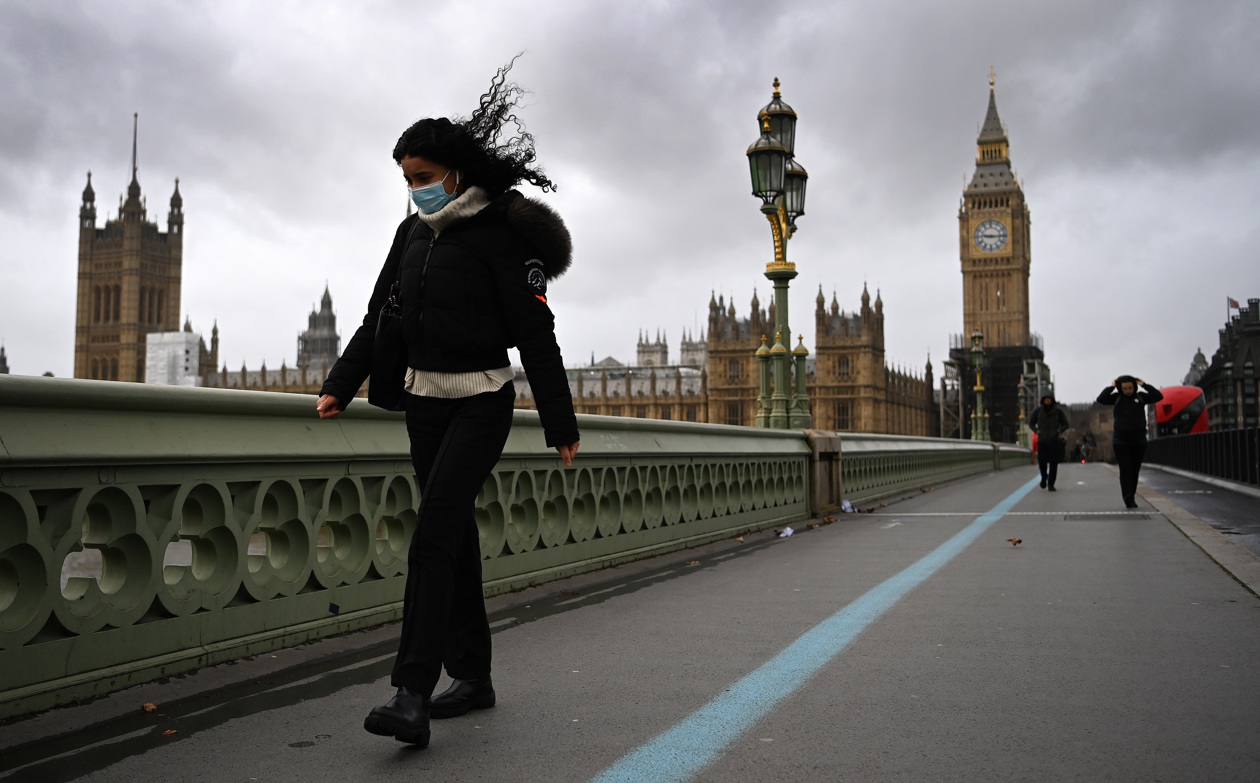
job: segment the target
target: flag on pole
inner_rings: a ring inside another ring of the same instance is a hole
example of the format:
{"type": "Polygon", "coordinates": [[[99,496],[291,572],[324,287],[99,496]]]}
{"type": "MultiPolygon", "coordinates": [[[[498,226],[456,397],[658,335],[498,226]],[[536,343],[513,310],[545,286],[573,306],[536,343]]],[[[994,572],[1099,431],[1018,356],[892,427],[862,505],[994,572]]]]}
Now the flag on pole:
{"type": "Polygon", "coordinates": [[[1232,298],[1227,297],[1227,306],[1232,309],[1240,309],[1240,305],[1238,301],[1232,298]]]}

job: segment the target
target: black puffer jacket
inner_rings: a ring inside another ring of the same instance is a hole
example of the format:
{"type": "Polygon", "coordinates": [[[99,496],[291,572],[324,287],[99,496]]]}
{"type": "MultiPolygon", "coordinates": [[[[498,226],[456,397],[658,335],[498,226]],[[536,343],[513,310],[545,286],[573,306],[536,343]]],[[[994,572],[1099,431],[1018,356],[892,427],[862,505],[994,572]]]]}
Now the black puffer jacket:
{"type": "Polygon", "coordinates": [[[1147,417],[1145,405],[1163,400],[1163,394],[1157,389],[1148,385],[1135,383],[1136,389],[1134,396],[1126,396],[1114,386],[1108,386],[1101,392],[1096,401],[1100,404],[1114,406],[1113,440],[1124,442],[1145,442],[1147,434],[1147,417]]]}
{"type": "Polygon", "coordinates": [[[550,207],[509,190],[476,214],[446,227],[437,236],[413,214],[399,225],[392,246],[377,281],[361,326],[356,330],[321,390],[347,404],[369,375],[377,319],[401,264],[401,299],[408,366],[418,369],[452,373],[495,369],[509,366],[508,347],[518,347],[549,446],[568,445],[579,439],[570,391],[554,329],[554,319],[546,301],[547,282],[561,275],[571,263],[571,239],[562,221],[550,207]]]}

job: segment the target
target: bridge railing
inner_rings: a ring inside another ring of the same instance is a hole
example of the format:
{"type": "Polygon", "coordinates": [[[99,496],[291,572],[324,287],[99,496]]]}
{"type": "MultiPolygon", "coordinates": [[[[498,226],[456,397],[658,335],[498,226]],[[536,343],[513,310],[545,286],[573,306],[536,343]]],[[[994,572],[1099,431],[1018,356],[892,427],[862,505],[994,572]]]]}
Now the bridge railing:
{"type": "MultiPolygon", "coordinates": [[[[399,618],[407,550],[420,499],[401,416],[358,403],[336,421],[317,420],[310,396],[0,376],[0,717],[37,710],[159,677],[399,618]]],[[[860,501],[1028,459],[1024,450],[958,441],[787,431],[580,415],[583,451],[570,469],[545,445],[535,412],[517,411],[504,455],[483,487],[476,504],[486,592],[492,594],[809,517],[849,497],[860,501]]]]}
{"type": "Polygon", "coordinates": [[[1248,428],[1213,432],[1166,436],[1150,439],[1145,458],[1146,463],[1159,464],[1260,487],[1260,429],[1248,428]]]}
{"type": "MultiPolygon", "coordinates": [[[[867,502],[969,475],[1029,463],[1030,451],[1014,445],[910,436],[856,433],[828,433],[813,431],[810,439],[814,443],[816,487],[833,486],[831,501],[836,504],[841,497],[856,503],[867,502]],[[834,470],[835,477],[827,481],[820,475],[834,470]]],[[[824,510],[829,504],[824,500],[813,505],[815,513],[824,510]]]]}

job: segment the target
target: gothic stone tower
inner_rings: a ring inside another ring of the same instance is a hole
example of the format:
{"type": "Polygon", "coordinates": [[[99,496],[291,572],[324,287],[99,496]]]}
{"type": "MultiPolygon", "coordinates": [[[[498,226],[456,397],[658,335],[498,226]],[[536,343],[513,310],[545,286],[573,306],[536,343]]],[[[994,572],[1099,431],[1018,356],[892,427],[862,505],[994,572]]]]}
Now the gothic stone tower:
{"type": "Polygon", "coordinates": [[[133,135],[133,176],[116,220],[107,220],[103,228],[96,228],[95,196],[89,171],[80,212],[80,224],[74,377],[141,382],[145,379],[145,336],[151,332],[178,331],[181,277],[183,213],[177,178],[168,216],[168,232],[162,233],[156,223],[149,222],[137,175],[133,135]]]}
{"type": "Polygon", "coordinates": [[[821,286],[816,298],[815,377],[812,391],[815,426],[821,429],[866,432],[885,432],[884,402],[886,395],[883,302],[878,296],[873,309],[868,291],[864,285],[860,311],[852,314],[842,312],[834,295],[828,312],[821,286]]]}
{"type": "Polygon", "coordinates": [[[728,306],[723,297],[710,298],[707,347],[708,367],[708,422],[752,426],[756,416],[758,388],[758,366],[755,351],[773,327],[775,315],[774,304],[770,306],[769,317],[760,307],[760,302],[754,292],[749,318],[737,319],[735,305],[732,300],[728,306]]]}
{"type": "Polygon", "coordinates": [[[964,310],[963,335],[978,328],[983,332],[985,348],[1028,345],[1030,336],[1029,316],[1030,218],[1023,192],[1011,169],[1008,141],[996,107],[993,78],[991,73],[988,109],[976,143],[978,147],[975,172],[964,192],[958,215],[964,310]]]}
{"type": "Polygon", "coordinates": [[[312,310],[308,318],[308,329],[300,334],[298,339],[297,368],[307,368],[321,372],[326,376],[327,372],[336,362],[341,353],[340,336],[336,329],[336,316],[333,311],[330,291],[326,285],[318,311],[312,310]]]}
{"type": "Polygon", "coordinates": [[[669,364],[668,359],[668,345],[658,329],[655,342],[649,340],[650,335],[646,336],[640,330],[636,351],[636,358],[638,366],[658,366],[663,367],[669,364]]]}

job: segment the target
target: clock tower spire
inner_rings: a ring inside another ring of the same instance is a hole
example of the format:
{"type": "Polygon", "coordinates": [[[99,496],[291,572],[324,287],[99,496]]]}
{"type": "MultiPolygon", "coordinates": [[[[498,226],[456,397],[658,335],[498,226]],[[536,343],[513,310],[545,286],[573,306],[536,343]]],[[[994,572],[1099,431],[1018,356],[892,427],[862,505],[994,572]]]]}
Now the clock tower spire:
{"type": "Polygon", "coordinates": [[[1029,311],[1030,217],[1022,189],[1011,167],[1008,139],[996,107],[995,76],[991,69],[988,107],[977,141],[976,169],[963,194],[958,215],[964,309],[963,334],[978,328],[982,332],[986,348],[1029,345],[1030,339],[1029,311]]]}

